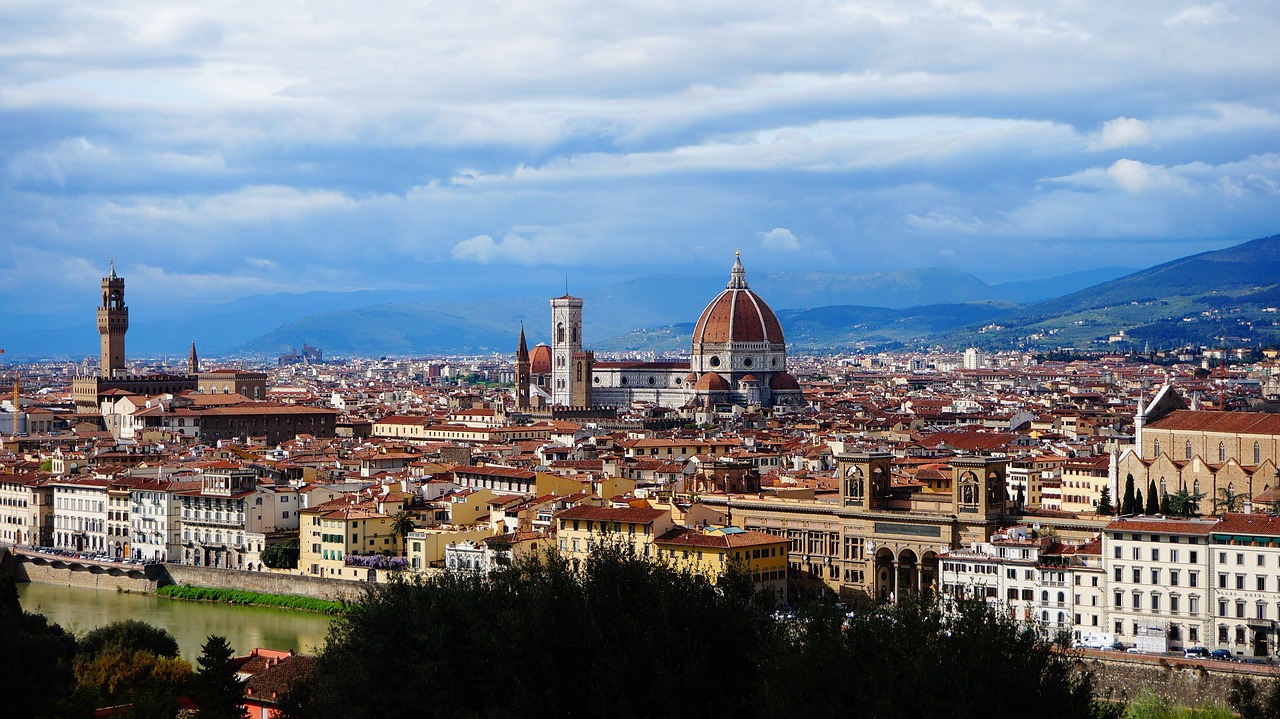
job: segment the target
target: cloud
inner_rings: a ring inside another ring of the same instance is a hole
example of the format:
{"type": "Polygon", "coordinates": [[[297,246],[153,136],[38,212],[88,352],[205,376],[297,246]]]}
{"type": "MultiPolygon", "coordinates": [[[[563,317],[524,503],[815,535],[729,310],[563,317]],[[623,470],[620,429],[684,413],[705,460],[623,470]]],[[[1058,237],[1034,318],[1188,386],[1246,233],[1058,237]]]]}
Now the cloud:
{"type": "Polygon", "coordinates": [[[1150,133],[1146,123],[1134,118],[1118,117],[1104,123],[1100,132],[1091,139],[1088,146],[1090,150],[1102,150],[1148,144],[1150,137],[1150,133]]]}
{"type": "Polygon", "coordinates": [[[793,252],[800,250],[800,243],[798,239],[789,229],[777,227],[767,232],[757,233],[765,250],[793,252]]]}
{"type": "Polygon", "coordinates": [[[478,235],[459,242],[452,248],[452,258],[459,261],[485,264],[504,263],[522,265],[532,265],[540,261],[538,248],[533,241],[515,234],[508,234],[500,241],[496,241],[488,235],[478,235]]]}

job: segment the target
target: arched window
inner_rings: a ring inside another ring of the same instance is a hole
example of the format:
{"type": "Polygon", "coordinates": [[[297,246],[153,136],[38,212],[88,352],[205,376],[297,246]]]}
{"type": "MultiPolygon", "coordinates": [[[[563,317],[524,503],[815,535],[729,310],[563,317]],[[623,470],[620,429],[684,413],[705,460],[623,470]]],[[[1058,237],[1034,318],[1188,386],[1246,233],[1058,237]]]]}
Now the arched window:
{"type": "Polygon", "coordinates": [[[1191,459],[1193,455],[1192,444],[1189,440],[1185,442],[1185,459],[1191,459]]]}
{"type": "Polygon", "coordinates": [[[557,344],[563,344],[565,341],[565,328],[563,323],[558,323],[556,330],[556,340],[557,344]]]}
{"type": "Polygon", "coordinates": [[[1224,443],[1220,442],[1218,448],[1218,461],[1223,463],[1226,459],[1226,452],[1224,443]]]}
{"type": "Polygon", "coordinates": [[[1061,604],[1065,602],[1065,597],[1064,593],[1060,591],[1060,592],[1057,593],[1057,602],[1061,604]]]}
{"type": "Polygon", "coordinates": [[[1253,464],[1256,466],[1261,464],[1261,448],[1260,443],[1255,441],[1253,448],[1253,464]]]}
{"type": "Polygon", "coordinates": [[[1158,439],[1154,441],[1153,448],[1153,453],[1154,457],[1159,457],[1161,453],[1161,445],[1158,439]]]}

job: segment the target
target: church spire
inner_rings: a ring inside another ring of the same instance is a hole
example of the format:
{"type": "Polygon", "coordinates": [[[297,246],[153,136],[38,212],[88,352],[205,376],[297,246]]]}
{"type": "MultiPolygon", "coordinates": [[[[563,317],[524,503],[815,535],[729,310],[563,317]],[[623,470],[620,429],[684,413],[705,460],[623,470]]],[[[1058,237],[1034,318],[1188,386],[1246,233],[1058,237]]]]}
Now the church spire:
{"type": "Polygon", "coordinates": [[[747,289],[748,285],[745,279],[745,270],[740,259],[740,251],[735,251],[735,261],[731,271],[731,278],[726,289],[747,289]]]}
{"type": "Polygon", "coordinates": [[[523,322],[521,322],[518,344],[516,355],[517,360],[523,359],[527,361],[529,356],[523,324],[523,322]]]}
{"type": "Polygon", "coordinates": [[[194,340],[191,345],[188,361],[188,366],[189,374],[194,375],[199,374],[199,361],[194,340]]]}

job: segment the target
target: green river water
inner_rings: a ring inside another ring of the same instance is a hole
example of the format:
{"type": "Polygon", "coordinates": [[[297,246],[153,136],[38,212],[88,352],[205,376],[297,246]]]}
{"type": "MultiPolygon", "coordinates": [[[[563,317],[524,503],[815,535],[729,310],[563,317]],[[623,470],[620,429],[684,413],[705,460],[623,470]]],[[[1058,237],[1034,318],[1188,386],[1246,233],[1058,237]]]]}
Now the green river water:
{"type": "Polygon", "coordinates": [[[226,636],[237,655],[244,655],[256,647],[316,653],[323,644],[331,618],[326,615],[282,609],[172,600],[154,595],[31,583],[18,583],[18,591],[24,609],[42,614],[73,633],[81,635],[92,629],[118,620],[137,619],[168,630],[177,639],[183,657],[194,662],[208,636],[214,634],[226,636]]]}

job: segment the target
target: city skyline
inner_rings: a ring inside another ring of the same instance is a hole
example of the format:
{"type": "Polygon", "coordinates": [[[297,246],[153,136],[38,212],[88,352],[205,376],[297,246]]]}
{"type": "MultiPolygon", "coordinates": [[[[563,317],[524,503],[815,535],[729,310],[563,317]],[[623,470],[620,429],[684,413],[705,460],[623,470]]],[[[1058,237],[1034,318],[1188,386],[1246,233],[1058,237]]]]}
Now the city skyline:
{"type": "Polygon", "coordinates": [[[1241,3],[1172,3],[1150,11],[1087,3],[1065,10],[1030,12],[987,3],[859,3],[803,6],[635,7],[382,6],[376,13],[337,6],[140,7],[124,3],[14,8],[1,26],[0,154],[6,170],[0,189],[0,297],[12,317],[80,304],[113,259],[137,298],[181,304],[281,291],[393,289],[484,292],[598,284],[652,273],[719,274],[736,248],[750,255],[752,268],[857,272],[942,266],[995,282],[1115,265],[1141,267],[1274,234],[1280,226],[1280,120],[1273,35],[1280,12],[1241,3]]]}

